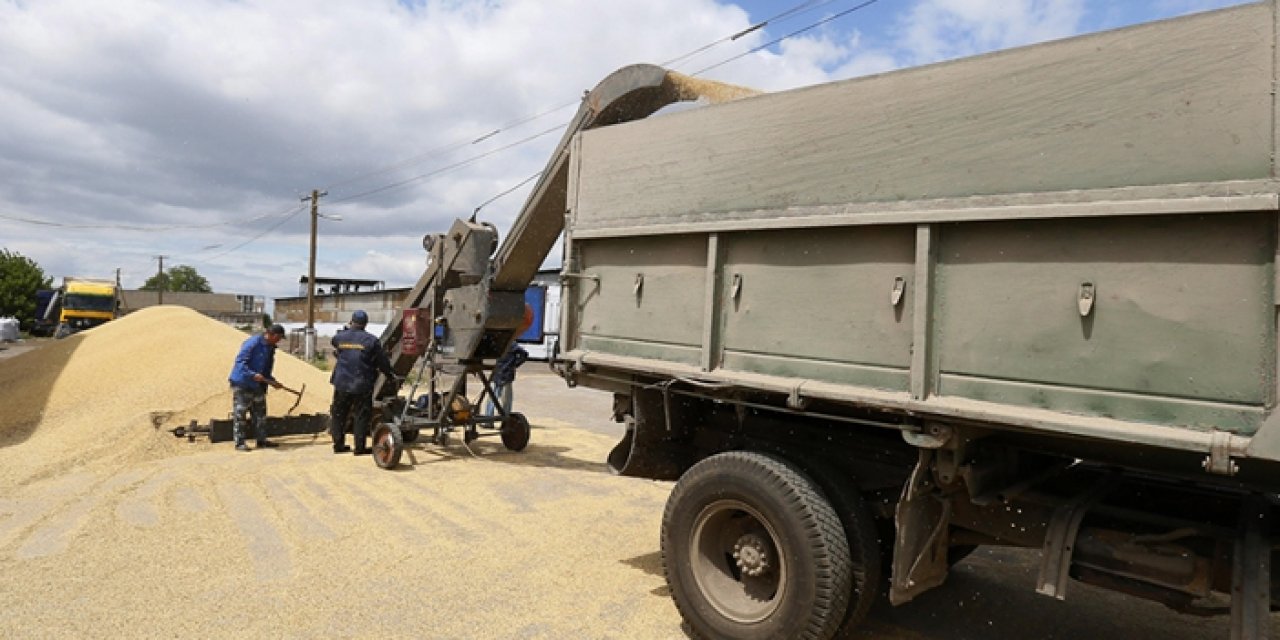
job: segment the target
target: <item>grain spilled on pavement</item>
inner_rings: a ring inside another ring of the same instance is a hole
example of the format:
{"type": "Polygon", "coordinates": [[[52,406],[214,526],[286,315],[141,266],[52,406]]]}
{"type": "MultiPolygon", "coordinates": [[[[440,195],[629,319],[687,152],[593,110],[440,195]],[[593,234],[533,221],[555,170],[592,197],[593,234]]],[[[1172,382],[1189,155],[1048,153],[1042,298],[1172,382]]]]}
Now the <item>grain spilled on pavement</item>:
{"type": "MultiPolygon", "coordinates": [[[[459,433],[447,447],[420,441],[408,446],[399,470],[380,471],[369,458],[332,454],[326,435],[284,436],[278,449],[235,452],[229,443],[189,443],[151,425],[152,412],[172,411],[171,424],[226,415],[231,402],[225,379],[243,334],[179,308],[146,310],[0,363],[0,571],[1,637],[91,637],[683,638],[678,617],[665,590],[657,542],[660,514],[671,484],[613,477],[602,463],[615,440],[548,416],[536,407],[570,406],[608,421],[609,394],[544,385],[550,395],[539,404],[517,379],[516,396],[532,423],[532,440],[525,452],[508,452],[497,438],[485,437],[464,447],[459,433]]],[[[281,381],[308,386],[301,412],[323,412],[331,394],[326,374],[281,353],[276,370],[281,381]]],[[[293,397],[272,393],[271,414],[283,413],[293,397]]]]}

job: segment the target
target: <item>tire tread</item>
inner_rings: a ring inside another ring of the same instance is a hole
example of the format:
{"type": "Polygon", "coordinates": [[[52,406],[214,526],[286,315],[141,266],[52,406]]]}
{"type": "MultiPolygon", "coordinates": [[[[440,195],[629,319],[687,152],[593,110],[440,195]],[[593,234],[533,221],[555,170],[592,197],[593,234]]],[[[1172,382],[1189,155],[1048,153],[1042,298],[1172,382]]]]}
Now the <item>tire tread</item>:
{"type": "MultiPolygon", "coordinates": [[[[849,601],[853,576],[849,548],[841,519],[814,481],[790,463],[771,454],[743,451],[733,451],[715,455],[695,464],[678,482],[667,502],[664,511],[661,534],[663,566],[677,609],[686,621],[697,619],[677,595],[673,583],[674,559],[668,542],[672,533],[669,526],[686,493],[702,481],[727,474],[737,477],[759,473],[778,496],[783,496],[792,513],[800,514],[799,524],[808,545],[815,553],[816,590],[813,603],[814,613],[795,637],[816,640],[825,640],[832,637],[840,627],[849,601]]],[[[691,629],[702,638],[699,629],[691,629]]]]}

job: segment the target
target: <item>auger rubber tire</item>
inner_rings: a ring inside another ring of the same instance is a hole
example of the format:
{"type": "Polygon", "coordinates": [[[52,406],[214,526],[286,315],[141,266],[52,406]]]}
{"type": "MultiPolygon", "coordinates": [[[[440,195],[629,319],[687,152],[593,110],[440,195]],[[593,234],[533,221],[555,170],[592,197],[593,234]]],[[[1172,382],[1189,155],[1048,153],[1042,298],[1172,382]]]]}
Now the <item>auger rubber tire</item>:
{"type": "Polygon", "coordinates": [[[394,469],[399,463],[403,450],[403,437],[399,427],[393,424],[381,423],[375,428],[372,439],[372,456],[378,467],[388,470],[394,469]]]}

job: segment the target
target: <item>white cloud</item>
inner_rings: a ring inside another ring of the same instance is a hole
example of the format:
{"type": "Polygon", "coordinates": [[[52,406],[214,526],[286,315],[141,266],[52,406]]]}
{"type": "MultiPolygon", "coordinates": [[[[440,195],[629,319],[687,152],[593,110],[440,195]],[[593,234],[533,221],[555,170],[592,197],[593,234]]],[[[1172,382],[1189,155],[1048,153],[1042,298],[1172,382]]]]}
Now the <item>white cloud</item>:
{"type": "Polygon", "coordinates": [[[1068,36],[1077,32],[1084,13],[1084,0],[921,0],[900,20],[901,38],[900,45],[909,55],[909,64],[918,64],[953,58],[1068,36]]]}

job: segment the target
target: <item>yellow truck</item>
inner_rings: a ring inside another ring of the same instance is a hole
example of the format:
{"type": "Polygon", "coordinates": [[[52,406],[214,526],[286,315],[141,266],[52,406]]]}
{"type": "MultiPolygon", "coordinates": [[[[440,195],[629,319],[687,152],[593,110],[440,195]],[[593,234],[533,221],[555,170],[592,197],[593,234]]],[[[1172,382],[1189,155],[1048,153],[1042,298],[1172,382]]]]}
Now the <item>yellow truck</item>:
{"type": "Polygon", "coordinates": [[[46,312],[46,318],[57,318],[57,327],[54,334],[57,338],[65,337],[73,333],[99,325],[115,318],[118,310],[117,287],[113,281],[71,277],[64,277],[62,286],[56,293],[46,312]]]}

